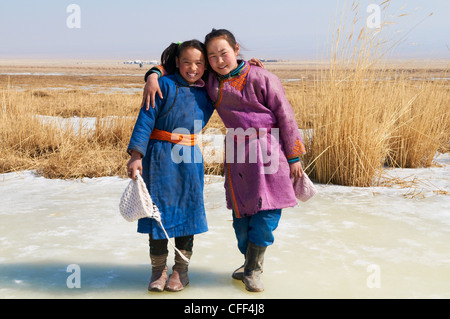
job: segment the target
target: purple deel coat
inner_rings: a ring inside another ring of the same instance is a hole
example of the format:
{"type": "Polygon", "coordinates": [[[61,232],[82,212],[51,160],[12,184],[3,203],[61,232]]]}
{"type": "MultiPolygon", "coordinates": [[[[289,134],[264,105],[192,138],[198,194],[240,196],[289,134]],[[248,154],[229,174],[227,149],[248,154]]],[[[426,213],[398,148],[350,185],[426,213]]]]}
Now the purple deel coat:
{"type": "Polygon", "coordinates": [[[254,215],[259,211],[285,208],[295,206],[297,202],[290,177],[290,168],[287,160],[298,157],[303,154],[305,150],[292,107],[286,98],[283,86],[278,78],[263,68],[251,66],[247,61],[237,75],[229,77],[219,77],[213,72],[209,73],[206,89],[227,130],[225,142],[225,183],[227,207],[233,210],[237,218],[254,215]]]}

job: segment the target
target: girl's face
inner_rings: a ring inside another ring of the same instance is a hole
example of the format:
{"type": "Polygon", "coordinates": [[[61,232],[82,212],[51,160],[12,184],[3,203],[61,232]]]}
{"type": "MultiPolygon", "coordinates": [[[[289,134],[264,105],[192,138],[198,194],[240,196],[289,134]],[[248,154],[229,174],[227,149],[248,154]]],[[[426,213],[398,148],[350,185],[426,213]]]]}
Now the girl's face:
{"type": "Polygon", "coordinates": [[[239,47],[238,43],[235,48],[232,47],[224,37],[218,37],[213,39],[208,43],[207,50],[208,57],[209,63],[212,69],[217,73],[221,75],[225,75],[229,73],[238,67],[237,58],[239,54],[239,47]]]}
{"type": "Polygon", "coordinates": [[[203,53],[199,50],[191,47],[183,50],[181,53],[179,58],[176,58],[176,65],[182,78],[189,84],[193,84],[199,80],[203,76],[205,69],[205,59],[203,53]]]}

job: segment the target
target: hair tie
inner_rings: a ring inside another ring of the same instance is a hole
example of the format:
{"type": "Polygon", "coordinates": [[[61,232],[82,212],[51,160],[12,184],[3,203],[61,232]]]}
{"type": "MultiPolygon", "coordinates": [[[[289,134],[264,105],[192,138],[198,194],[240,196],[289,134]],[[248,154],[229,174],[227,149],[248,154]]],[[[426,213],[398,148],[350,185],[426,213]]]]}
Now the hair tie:
{"type": "Polygon", "coordinates": [[[182,42],[177,42],[177,44],[178,46],[182,44],[182,42]]]}

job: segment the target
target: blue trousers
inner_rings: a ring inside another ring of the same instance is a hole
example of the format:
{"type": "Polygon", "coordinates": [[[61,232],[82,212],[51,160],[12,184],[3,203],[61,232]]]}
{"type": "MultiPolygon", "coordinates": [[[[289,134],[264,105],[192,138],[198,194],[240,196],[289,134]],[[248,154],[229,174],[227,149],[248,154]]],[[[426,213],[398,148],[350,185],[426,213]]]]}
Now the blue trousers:
{"type": "Polygon", "coordinates": [[[254,215],[247,217],[237,218],[233,212],[233,227],[236,235],[239,251],[245,255],[247,251],[248,242],[251,242],[258,246],[266,247],[272,245],[274,241],[273,231],[277,228],[281,215],[281,209],[272,210],[260,211],[254,215]]]}

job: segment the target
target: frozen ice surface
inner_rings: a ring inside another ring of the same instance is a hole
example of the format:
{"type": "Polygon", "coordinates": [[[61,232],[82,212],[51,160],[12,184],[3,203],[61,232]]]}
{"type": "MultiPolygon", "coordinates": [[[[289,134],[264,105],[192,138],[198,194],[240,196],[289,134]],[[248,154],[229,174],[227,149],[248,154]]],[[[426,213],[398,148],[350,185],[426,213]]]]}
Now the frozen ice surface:
{"type": "MultiPolygon", "coordinates": [[[[177,293],[155,293],[147,291],[150,269],[147,236],[136,232],[136,223],[128,223],[120,215],[117,204],[129,180],[116,177],[70,180],[45,179],[30,171],[0,175],[0,298],[7,298],[293,298],[450,298],[450,284],[450,156],[446,154],[436,157],[440,167],[417,169],[389,169],[389,176],[416,181],[408,187],[375,187],[363,188],[328,185],[317,185],[319,192],[314,198],[293,208],[285,209],[279,226],[275,233],[275,243],[266,250],[263,279],[266,291],[260,293],[248,293],[241,282],[232,279],[231,274],[244,260],[237,249],[231,221],[231,213],[226,207],[222,177],[207,177],[205,196],[209,229],[207,233],[195,236],[194,251],[190,267],[190,284],[184,291],[177,293]],[[79,288],[69,288],[67,282],[75,272],[68,270],[68,265],[79,265],[79,288]]],[[[169,246],[169,267],[173,266],[173,249],[169,246]]]]}

